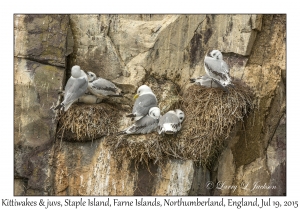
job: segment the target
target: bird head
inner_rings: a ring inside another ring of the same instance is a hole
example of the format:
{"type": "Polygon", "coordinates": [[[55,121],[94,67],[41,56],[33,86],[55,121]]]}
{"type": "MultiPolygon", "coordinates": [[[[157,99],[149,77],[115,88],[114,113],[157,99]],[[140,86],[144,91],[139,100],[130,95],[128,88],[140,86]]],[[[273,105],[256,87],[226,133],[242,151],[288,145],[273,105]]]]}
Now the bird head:
{"type": "Polygon", "coordinates": [[[96,78],[96,74],[92,72],[88,71],[90,72],[87,72],[88,81],[91,82],[93,82],[96,78]]]}
{"type": "Polygon", "coordinates": [[[143,85],[139,87],[137,91],[137,93],[134,97],[134,99],[138,98],[139,96],[144,94],[147,93],[153,93],[150,87],[146,85],[143,85]]]}
{"type": "Polygon", "coordinates": [[[184,121],[185,116],[184,112],[182,110],[178,109],[176,109],[175,112],[177,116],[179,119],[180,123],[182,123],[183,119],[184,121]]]}
{"type": "Polygon", "coordinates": [[[81,71],[80,66],[76,65],[74,65],[71,70],[71,73],[72,77],[77,78],[79,78],[81,75],[81,71]]]}
{"type": "Polygon", "coordinates": [[[150,107],[149,113],[148,113],[150,117],[154,118],[155,119],[159,119],[160,115],[160,109],[157,107],[152,107],[151,109],[150,107]]]}
{"type": "Polygon", "coordinates": [[[223,58],[223,57],[222,53],[218,50],[213,50],[208,54],[213,58],[222,60],[223,58]]]}

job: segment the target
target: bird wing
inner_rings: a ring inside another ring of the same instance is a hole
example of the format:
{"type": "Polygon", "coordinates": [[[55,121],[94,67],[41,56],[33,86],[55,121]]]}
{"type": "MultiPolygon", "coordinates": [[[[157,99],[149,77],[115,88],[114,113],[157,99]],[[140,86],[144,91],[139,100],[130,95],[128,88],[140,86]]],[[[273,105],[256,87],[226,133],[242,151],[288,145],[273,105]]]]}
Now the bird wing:
{"type": "Polygon", "coordinates": [[[95,80],[92,83],[92,87],[97,90],[109,91],[110,94],[116,94],[118,89],[113,83],[107,80],[102,78],[99,78],[95,80]]]}
{"type": "Polygon", "coordinates": [[[178,118],[175,114],[169,113],[168,112],[160,118],[159,122],[159,126],[161,126],[166,123],[170,123],[175,124],[180,123],[178,118]]]}
{"type": "Polygon", "coordinates": [[[221,67],[222,71],[228,74],[229,74],[229,67],[226,62],[222,60],[221,63],[221,67]]]}
{"type": "Polygon", "coordinates": [[[134,104],[133,111],[132,113],[143,116],[147,115],[150,108],[153,107],[157,106],[157,102],[156,97],[152,94],[144,94],[146,95],[142,95],[137,98],[134,104]]]}
{"type": "Polygon", "coordinates": [[[142,118],[135,122],[135,133],[140,133],[144,134],[149,133],[155,129],[157,127],[158,123],[158,119],[155,119],[151,117],[148,115],[147,115],[143,117],[142,118]]]}
{"type": "MultiPolygon", "coordinates": [[[[227,72],[225,71],[228,71],[228,65],[226,69],[225,65],[219,60],[217,60],[210,57],[205,57],[204,62],[205,67],[213,74],[218,77],[219,77],[224,80],[228,79],[227,78],[227,72]]],[[[223,63],[225,63],[224,60],[223,63]]]]}
{"type": "Polygon", "coordinates": [[[73,102],[76,100],[85,93],[88,85],[87,79],[83,78],[74,79],[76,78],[70,78],[67,82],[65,89],[64,101],[63,102],[65,105],[73,102]]]}
{"type": "Polygon", "coordinates": [[[178,131],[180,127],[180,125],[181,125],[179,120],[176,114],[171,113],[167,112],[166,114],[161,117],[159,121],[158,126],[159,133],[161,133],[163,129],[164,124],[172,124],[170,125],[178,131]]]}

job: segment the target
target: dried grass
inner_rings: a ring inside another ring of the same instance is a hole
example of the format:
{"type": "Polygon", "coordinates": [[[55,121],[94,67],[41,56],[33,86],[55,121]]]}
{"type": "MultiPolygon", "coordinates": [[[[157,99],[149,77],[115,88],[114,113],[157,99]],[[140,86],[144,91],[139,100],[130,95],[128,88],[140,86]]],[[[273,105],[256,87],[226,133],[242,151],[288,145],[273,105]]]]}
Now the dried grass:
{"type": "Polygon", "coordinates": [[[129,158],[139,162],[146,162],[148,165],[149,159],[159,163],[170,158],[175,158],[185,160],[190,159],[208,167],[211,165],[222,149],[224,140],[228,138],[232,130],[238,121],[242,121],[244,117],[253,107],[253,99],[251,90],[240,82],[234,81],[235,87],[229,89],[229,94],[218,88],[208,88],[196,85],[190,86],[181,97],[176,106],[185,112],[186,118],[183,123],[182,129],[176,136],[162,136],[155,133],[145,135],[123,136],[112,136],[108,137],[107,144],[117,157],[117,159],[129,158]]]}
{"type": "Polygon", "coordinates": [[[228,138],[234,127],[238,121],[242,121],[249,111],[254,109],[252,92],[248,87],[239,81],[234,82],[235,88],[228,88],[230,92],[227,93],[218,88],[207,88],[202,86],[192,85],[185,91],[184,98],[181,99],[180,106],[186,115],[181,134],[178,138],[179,145],[179,149],[182,150],[182,157],[196,161],[200,161],[202,165],[210,165],[222,149],[224,140],[228,138]]]}
{"type": "MultiPolygon", "coordinates": [[[[235,88],[229,88],[229,94],[218,88],[208,88],[196,85],[192,85],[183,92],[177,95],[173,86],[169,86],[172,91],[166,92],[173,96],[171,106],[166,107],[165,113],[171,107],[180,109],[184,111],[186,117],[182,125],[181,131],[176,135],[160,135],[156,132],[144,135],[128,135],[118,136],[114,135],[120,130],[119,120],[127,113],[123,110],[118,109],[114,106],[104,103],[92,105],[74,105],[66,112],[61,113],[59,121],[59,127],[58,136],[64,140],[69,141],[88,141],[106,136],[104,143],[113,153],[117,160],[122,161],[124,158],[134,160],[136,163],[141,162],[148,164],[151,159],[156,163],[162,163],[170,158],[175,158],[185,160],[190,159],[209,168],[221,151],[225,140],[229,137],[234,127],[238,121],[242,121],[245,116],[254,108],[252,92],[247,86],[236,80],[234,82],[235,88]]],[[[170,103],[168,97],[157,96],[161,98],[160,105],[170,103]]]]}
{"type": "Polygon", "coordinates": [[[89,104],[91,105],[84,104],[82,105],[74,104],[65,112],[61,111],[59,119],[59,123],[57,135],[58,139],[69,141],[91,141],[100,138],[104,136],[110,135],[118,131],[118,120],[120,116],[120,111],[113,106],[105,103],[99,104],[89,104]]]}

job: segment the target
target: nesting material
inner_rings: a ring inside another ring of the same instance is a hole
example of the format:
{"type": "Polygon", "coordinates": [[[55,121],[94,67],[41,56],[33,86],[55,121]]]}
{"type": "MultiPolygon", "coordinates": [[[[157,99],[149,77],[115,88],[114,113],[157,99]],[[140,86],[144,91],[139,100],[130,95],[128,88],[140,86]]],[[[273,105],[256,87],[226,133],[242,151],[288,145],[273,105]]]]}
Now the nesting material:
{"type": "Polygon", "coordinates": [[[162,153],[159,137],[156,132],[151,133],[143,135],[132,135],[112,136],[107,138],[106,144],[112,151],[116,157],[116,159],[120,161],[125,158],[132,160],[136,163],[143,162],[148,164],[149,160],[154,160],[155,162],[163,160],[163,151],[162,153]]]}
{"type": "MultiPolygon", "coordinates": [[[[110,136],[107,137],[105,143],[111,150],[116,157],[116,159],[121,161],[123,158],[130,159],[136,162],[143,162],[147,164],[150,159],[157,163],[161,163],[162,161],[167,159],[173,155],[168,152],[173,149],[165,145],[166,139],[174,140],[174,136],[164,136],[158,135],[157,131],[151,132],[153,133],[143,135],[143,134],[132,135],[110,136]]],[[[158,105],[161,110],[161,114],[165,113],[171,109],[176,109],[175,105],[179,103],[179,98],[176,85],[170,81],[164,80],[157,81],[154,77],[150,77],[145,84],[151,87],[157,98],[159,103],[158,105]]],[[[134,122],[128,122],[128,124],[121,126],[120,130],[124,129],[134,122]]]]}
{"type": "Polygon", "coordinates": [[[229,87],[229,94],[218,88],[209,88],[197,85],[191,85],[184,93],[176,103],[172,105],[184,111],[186,117],[182,124],[182,130],[175,135],[160,135],[156,132],[144,135],[135,135],[113,136],[108,137],[106,142],[109,147],[120,160],[124,158],[135,160],[137,162],[144,162],[148,163],[150,159],[158,163],[169,158],[175,158],[185,160],[190,159],[208,167],[213,163],[215,159],[221,151],[225,139],[229,137],[232,130],[238,121],[241,121],[253,107],[251,90],[240,82],[234,81],[235,88],[229,87]]]}
{"type": "Polygon", "coordinates": [[[232,130],[238,121],[242,121],[244,117],[254,106],[252,92],[248,87],[235,79],[234,88],[228,86],[229,94],[218,88],[209,88],[197,85],[192,85],[185,91],[184,96],[180,103],[182,109],[186,115],[186,119],[183,124],[181,134],[176,141],[178,141],[177,146],[179,145],[178,150],[183,152],[180,155],[187,159],[191,159],[195,161],[199,161],[204,165],[209,165],[218,155],[223,145],[225,139],[229,137],[232,130]]]}
{"type": "Polygon", "coordinates": [[[98,104],[83,104],[81,105],[73,104],[67,112],[61,112],[60,115],[57,135],[58,139],[69,141],[90,141],[109,135],[113,134],[117,132],[119,127],[118,122],[120,115],[120,111],[113,106],[109,104],[103,103],[98,104]]]}

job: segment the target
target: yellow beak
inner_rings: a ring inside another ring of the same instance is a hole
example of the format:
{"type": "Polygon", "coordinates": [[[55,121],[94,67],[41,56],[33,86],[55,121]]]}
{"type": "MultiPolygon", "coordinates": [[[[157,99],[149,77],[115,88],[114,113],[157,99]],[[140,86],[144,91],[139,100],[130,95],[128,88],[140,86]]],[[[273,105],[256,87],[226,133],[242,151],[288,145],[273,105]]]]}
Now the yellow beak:
{"type": "Polygon", "coordinates": [[[139,97],[139,95],[137,93],[133,98],[135,99],[139,97]]]}

